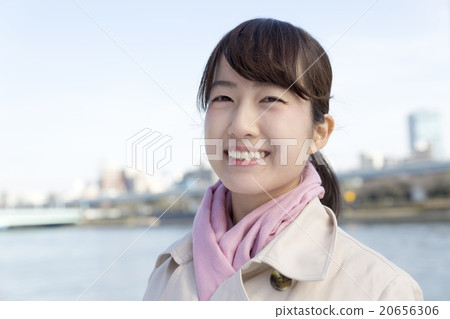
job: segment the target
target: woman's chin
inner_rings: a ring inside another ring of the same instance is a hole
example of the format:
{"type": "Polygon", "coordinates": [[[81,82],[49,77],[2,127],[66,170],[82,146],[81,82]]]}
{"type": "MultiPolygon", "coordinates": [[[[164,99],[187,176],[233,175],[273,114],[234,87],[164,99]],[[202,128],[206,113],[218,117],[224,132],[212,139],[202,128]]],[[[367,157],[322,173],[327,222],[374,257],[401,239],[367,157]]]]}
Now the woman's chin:
{"type": "Polygon", "coordinates": [[[229,189],[232,193],[251,195],[255,195],[260,194],[265,192],[256,182],[252,180],[244,181],[236,181],[222,180],[222,182],[228,190],[229,189]]]}

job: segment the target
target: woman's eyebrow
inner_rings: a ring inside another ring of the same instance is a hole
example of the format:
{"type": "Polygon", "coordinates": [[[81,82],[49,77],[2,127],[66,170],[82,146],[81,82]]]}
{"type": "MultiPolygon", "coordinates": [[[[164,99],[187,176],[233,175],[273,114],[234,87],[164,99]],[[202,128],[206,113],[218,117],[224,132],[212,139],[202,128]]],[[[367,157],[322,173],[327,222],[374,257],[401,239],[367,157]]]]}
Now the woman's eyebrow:
{"type": "Polygon", "coordinates": [[[254,87],[261,88],[272,86],[278,86],[276,85],[271,83],[265,82],[254,82],[253,85],[254,87]]]}
{"type": "MultiPolygon", "coordinates": [[[[212,89],[217,86],[222,86],[234,88],[237,87],[237,84],[233,82],[224,80],[217,80],[212,83],[211,88],[212,89]]],[[[253,82],[253,86],[256,87],[260,88],[261,87],[276,86],[275,84],[264,82],[253,82]]]]}
{"type": "Polygon", "coordinates": [[[236,83],[228,81],[222,80],[217,80],[213,82],[211,88],[212,89],[217,86],[222,86],[234,88],[237,86],[236,83]]]}

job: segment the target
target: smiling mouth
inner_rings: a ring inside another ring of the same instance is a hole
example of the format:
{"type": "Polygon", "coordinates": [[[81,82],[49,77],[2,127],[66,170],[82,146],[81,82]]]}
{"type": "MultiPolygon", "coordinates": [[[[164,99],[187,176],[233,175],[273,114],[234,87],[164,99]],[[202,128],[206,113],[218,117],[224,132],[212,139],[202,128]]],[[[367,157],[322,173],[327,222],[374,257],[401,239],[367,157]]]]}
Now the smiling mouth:
{"type": "Polygon", "coordinates": [[[223,152],[231,158],[237,160],[250,161],[260,159],[267,157],[270,153],[265,151],[236,151],[232,150],[223,152]]]}

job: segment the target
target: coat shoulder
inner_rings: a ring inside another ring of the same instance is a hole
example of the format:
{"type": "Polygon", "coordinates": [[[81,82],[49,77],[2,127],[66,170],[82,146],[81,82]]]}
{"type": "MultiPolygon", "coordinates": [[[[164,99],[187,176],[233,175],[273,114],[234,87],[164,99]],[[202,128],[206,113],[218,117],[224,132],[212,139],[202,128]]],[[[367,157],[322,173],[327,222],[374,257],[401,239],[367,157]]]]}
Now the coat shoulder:
{"type": "Polygon", "coordinates": [[[385,272],[393,276],[397,275],[401,269],[396,266],[380,253],[370,248],[353,237],[338,226],[337,237],[337,241],[336,245],[340,248],[340,252],[345,254],[347,259],[361,265],[362,262],[376,267],[376,268],[380,268],[385,272]]]}
{"type": "Polygon", "coordinates": [[[334,257],[341,270],[354,278],[355,284],[365,291],[369,298],[373,300],[423,300],[422,292],[418,284],[409,274],[386,258],[381,254],[365,245],[354,238],[339,227],[338,228],[336,244],[337,249],[334,257]],[[363,287],[370,287],[373,289],[365,288],[363,287]]]}
{"type": "Polygon", "coordinates": [[[197,300],[196,285],[192,259],[193,259],[192,246],[192,233],[188,234],[176,241],[160,254],[158,257],[153,270],[148,281],[147,288],[143,300],[197,300]]]}

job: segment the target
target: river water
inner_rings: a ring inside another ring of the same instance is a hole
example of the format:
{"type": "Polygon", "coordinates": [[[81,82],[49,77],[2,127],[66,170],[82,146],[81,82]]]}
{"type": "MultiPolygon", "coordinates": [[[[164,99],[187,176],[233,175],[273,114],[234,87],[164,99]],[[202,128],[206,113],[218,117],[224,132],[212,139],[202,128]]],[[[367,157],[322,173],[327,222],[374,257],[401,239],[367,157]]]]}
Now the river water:
{"type": "MultiPolygon", "coordinates": [[[[0,231],[0,300],[140,300],[145,290],[148,277],[153,267],[157,254],[177,239],[190,231],[191,225],[164,225],[147,230],[143,227],[65,227],[22,229],[0,231]]],[[[347,224],[343,226],[345,230],[362,242],[381,253],[413,276],[422,288],[426,300],[450,300],[450,272],[447,268],[450,263],[450,223],[409,223],[405,224],[347,224]]]]}

